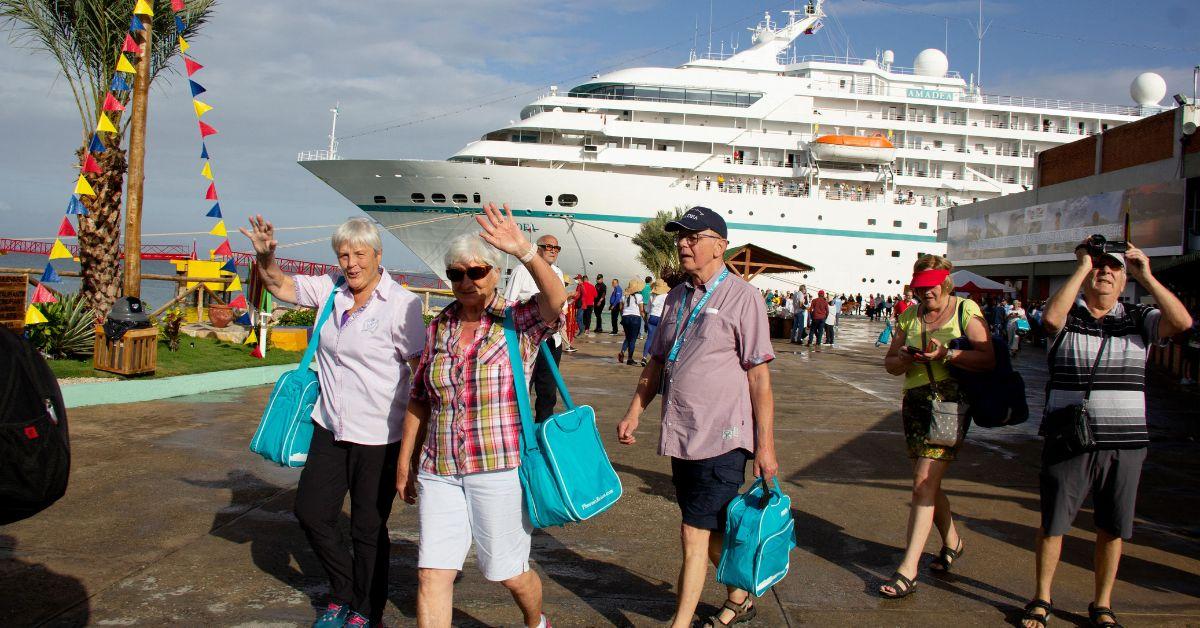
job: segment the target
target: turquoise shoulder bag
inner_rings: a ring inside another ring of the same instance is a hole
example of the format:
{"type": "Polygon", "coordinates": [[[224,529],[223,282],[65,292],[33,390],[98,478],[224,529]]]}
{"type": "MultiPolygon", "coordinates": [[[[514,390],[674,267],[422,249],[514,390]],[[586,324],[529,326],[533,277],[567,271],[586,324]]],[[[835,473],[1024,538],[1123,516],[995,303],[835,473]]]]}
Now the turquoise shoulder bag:
{"type": "Polygon", "coordinates": [[[787,575],[790,564],[790,551],[797,546],[790,498],[782,492],[776,478],[769,488],[759,477],[748,491],[733,499],[726,507],[726,522],[721,556],[716,575],[718,582],[748,591],[756,596],[761,596],[787,575]]]}
{"type": "Polygon", "coordinates": [[[566,410],[536,424],[530,405],[528,389],[511,307],[505,312],[504,329],[521,419],[521,463],[519,473],[530,521],[535,528],[543,528],[587,520],[610,508],[622,496],[622,485],[605,451],[597,426],[594,411],[590,406],[575,406],[546,344],[542,342],[539,353],[550,367],[566,410]]]}

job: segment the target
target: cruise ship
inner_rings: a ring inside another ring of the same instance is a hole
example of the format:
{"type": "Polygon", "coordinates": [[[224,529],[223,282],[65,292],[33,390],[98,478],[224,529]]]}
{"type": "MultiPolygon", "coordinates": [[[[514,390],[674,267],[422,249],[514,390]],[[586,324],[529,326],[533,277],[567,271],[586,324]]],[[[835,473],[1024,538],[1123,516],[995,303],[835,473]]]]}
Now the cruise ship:
{"type": "Polygon", "coordinates": [[[345,160],[324,151],[299,155],[300,164],[390,230],[440,276],[446,242],[459,233],[479,230],[473,218],[485,202],[507,202],[530,235],[554,234],[564,247],[558,263],[567,272],[627,279],[647,275],[632,241],[642,223],[659,213],[700,205],[717,210],[728,221],[730,248],[749,243],[804,263],[812,271],[759,277],[763,287],[796,285],[842,293],[899,293],[917,255],[946,252],[938,238],[939,209],[1032,188],[1037,152],[1155,113],[1166,87],[1156,75],[1143,75],[1133,85],[1139,105],[1124,106],[986,94],[949,67],[947,56],[936,48],[919,52],[910,68],[896,65],[893,52],[884,50],[876,59],[798,55],[808,36],[821,28],[822,1],[815,0],[776,23],[769,14],[752,30],[752,45],[731,55],[695,55],[677,68],[641,67],[609,72],[566,90],[555,87],[521,110],[519,122],[487,133],[445,160],[345,160]]]}

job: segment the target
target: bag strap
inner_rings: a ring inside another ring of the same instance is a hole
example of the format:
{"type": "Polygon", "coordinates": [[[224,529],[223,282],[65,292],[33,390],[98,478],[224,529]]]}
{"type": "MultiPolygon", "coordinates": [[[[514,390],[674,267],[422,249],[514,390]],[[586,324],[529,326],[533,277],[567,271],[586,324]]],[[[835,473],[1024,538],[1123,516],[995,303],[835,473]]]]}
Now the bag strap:
{"type": "Polygon", "coordinates": [[[1103,334],[1103,327],[1101,330],[1102,340],[1101,345],[1094,362],[1090,373],[1088,383],[1084,395],[1084,400],[1085,404],[1090,399],[1090,395],[1093,387],[1097,370],[1105,349],[1109,341],[1109,337],[1103,334]]]}
{"type": "Polygon", "coordinates": [[[322,328],[327,321],[333,309],[335,296],[340,288],[345,282],[345,277],[339,277],[336,281],[333,289],[323,305],[321,309],[313,330],[313,333],[305,352],[296,370],[303,371],[309,368],[318,348],[322,328]]]}
{"type": "Polygon", "coordinates": [[[540,344],[540,355],[544,360],[554,378],[559,393],[567,410],[574,410],[575,406],[557,366],[545,341],[540,344]]]}
{"type": "MultiPolygon", "coordinates": [[[[927,372],[928,379],[931,391],[934,399],[939,399],[938,395],[935,377],[929,361],[924,361],[923,363],[927,372]]],[[[917,314],[921,327],[921,350],[923,353],[928,345],[927,334],[927,325],[919,309],[917,314]]]]}
{"type": "Polygon", "coordinates": [[[520,350],[519,337],[516,331],[512,308],[508,307],[505,311],[503,326],[508,354],[513,376],[513,385],[518,404],[521,421],[521,443],[523,452],[537,450],[537,441],[532,410],[529,399],[528,384],[525,378],[523,363],[520,350]]]}

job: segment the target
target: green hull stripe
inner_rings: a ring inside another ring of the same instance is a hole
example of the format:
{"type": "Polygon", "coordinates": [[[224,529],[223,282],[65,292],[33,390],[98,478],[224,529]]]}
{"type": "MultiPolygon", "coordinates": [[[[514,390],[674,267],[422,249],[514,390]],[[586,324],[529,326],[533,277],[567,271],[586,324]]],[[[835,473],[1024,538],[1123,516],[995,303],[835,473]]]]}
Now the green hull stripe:
{"type": "MultiPolygon", "coordinates": [[[[752,231],[876,239],[934,243],[937,237],[906,234],[878,233],[877,232],[776,225],[741,223],[728,223],[729,228],[734,229],[752,231]]],[[[513,210],[516,217],[555,218],[570,217],[577,221],[584,222],[591,221],[639,224],[647,220],[634,216],[620,215],[571,213],[526,209],[513,210]]],[[[461,214],[475,214],[480,210],[473,208],[432,208],[425,206],[397,205],[372,205],[358,205],[361,210],[368,212],[381,212],[461,214]]]]}

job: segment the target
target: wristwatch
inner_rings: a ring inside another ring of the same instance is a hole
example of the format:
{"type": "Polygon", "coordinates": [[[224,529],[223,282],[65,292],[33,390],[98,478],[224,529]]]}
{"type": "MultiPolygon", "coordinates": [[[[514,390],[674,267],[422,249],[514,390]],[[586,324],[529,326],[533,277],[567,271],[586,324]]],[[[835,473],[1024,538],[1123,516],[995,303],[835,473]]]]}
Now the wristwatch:
{"type": "Polygon", "coordinates": [[[943,359],[943,364],[948,364],[960,353],[960,349],[948,349],[947,353],[943,359]]]}

